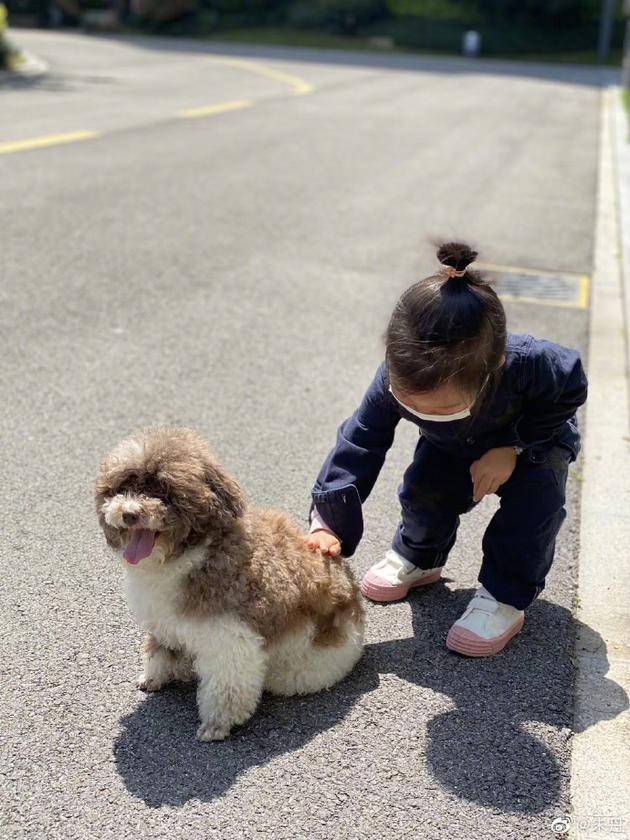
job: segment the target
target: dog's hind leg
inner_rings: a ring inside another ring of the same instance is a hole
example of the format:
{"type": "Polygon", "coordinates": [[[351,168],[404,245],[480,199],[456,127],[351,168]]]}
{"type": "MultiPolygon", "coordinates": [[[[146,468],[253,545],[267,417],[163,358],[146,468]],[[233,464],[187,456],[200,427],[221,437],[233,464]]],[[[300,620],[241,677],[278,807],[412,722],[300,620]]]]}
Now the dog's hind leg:
{"type": "Polygon", "coordinates": [[[184,630],[186,648],[192,653],[199,682],[197,693],[198,707],[201,723],[196,738],[201,741],[221,740],[227,737],[232,727],[246,722],[253,715],[261,696],[266,669],[266,654],[262,637],[238,617],[224,614],[209,621],[190,621],[184,630]]]}
{"type": "Polygon", "coordinates": [[[363,645],[363,627],[362,622],[349,621],[346,626],[344,636],[333,644],[326,644],[317,641],[317,631],[312,621],[308,621],[301,627],[283,636],[269,645],[269,663],[265,686],[265,690],[281,695],[307,694],[329,688],[349,674],[362,655],[363,645]]]}
{"type": "Polygon", "coordinates": [[[157,640],[151,633],[147,633],[144,638],[142,647],[143,671],[138,677],[137,686],[140,690],[151,692],[158,691],[169,683],[176,680],[183,681],[189,681],[193,678],[192,663],[182,653],[163,646],[157,640]]]}

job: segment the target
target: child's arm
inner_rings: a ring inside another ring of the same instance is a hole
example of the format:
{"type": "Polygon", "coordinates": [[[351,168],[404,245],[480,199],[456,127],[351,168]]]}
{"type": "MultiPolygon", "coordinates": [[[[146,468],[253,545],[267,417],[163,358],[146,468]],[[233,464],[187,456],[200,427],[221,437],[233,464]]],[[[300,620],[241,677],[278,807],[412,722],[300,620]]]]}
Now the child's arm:
{"type": "Polygon", "coordinates": [[[517,459],[514,447],[526,448],[543,445],[558,441],[562,442],[576,454],[579,447],[576,423],[570,423],[579,407],[585,402],[587,394],[587,381],[578,352],[546,341],[532,340],[522,361],[519,372],[519,389],[524,398],[524,410],[516,424],[505,430],[498,446],[488,451],[470,466],[473,483],[473,500],[478,503],[485,495],[493,493],[510,478],[516,466],[517,459]]]}
{"type": "Polygon", "coordinates": [[[316,525],[324,525],[309,536],[318,548],[323,538],[328,546],[328,535],[338,538],[343,554],[348,557],[353,554],[361,538],[363,531],[362,504],[370,494],[385,460],[386,454],[393,442],[396,426],[400,419],[400,414],[388,390],[389,385],[387,368],[384,362],[379,368],[358,409],[338,428],[336,445],[329,454],[318,476],[312,493],[313,509],[319,518],[316,525]]]}
{"type": "Polygon", "coordinates": [[[587,380],[579,354],[575,351],[544,340],[534,340],[524,361],[521,377],[525,399],[525,408],[516,428],[520,445],[524,447],[534,446],[551,442],[558,438],[567,421],[573,418],[578,408],[587,400],[587,380]]]}

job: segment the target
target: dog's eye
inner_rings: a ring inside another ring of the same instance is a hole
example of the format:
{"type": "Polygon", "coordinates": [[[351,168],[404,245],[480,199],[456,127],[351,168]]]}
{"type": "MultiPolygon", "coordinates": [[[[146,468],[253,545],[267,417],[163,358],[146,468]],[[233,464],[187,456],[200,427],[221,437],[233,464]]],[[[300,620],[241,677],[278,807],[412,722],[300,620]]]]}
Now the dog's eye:
{"type": "Polygon", "coordinates": [[[158,481],[154,481],[148,480],[138,488],[139,492],[149,497],[158,499],[164,502],[168,501],[168,488],[158,481]]]}
{"type": "Polygon", "coordinates": [[[127,493],[131,491],[137,491],[139,482],[139,477],[135,474],[129,474],[121,481],[117,488],[112,491],[112,495],[127,493]]]}

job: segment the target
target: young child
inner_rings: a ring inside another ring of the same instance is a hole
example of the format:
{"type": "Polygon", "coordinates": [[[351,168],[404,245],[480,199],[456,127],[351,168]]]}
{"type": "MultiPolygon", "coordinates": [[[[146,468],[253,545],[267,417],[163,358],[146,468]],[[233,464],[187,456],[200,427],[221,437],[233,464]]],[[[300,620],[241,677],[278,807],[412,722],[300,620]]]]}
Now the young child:
{"type": "Polygon", "coordinates": [[[478,591],[459,620],[450,629],[446,644],[449,649],[471,656],[496,655],[523,626],[525,609],[542,591],[553,560],[555,540],[566,514],[564,507],[568,464],[575,460],[581,446],[574,412],[586,401],[587,383],[578,352],[526,335],[507,334],[504,308],[493,289],[468,267],[478,254],[462,243],[446,243],[437,250],[442,270],[411,286],[398,301],[386,331],[386,357],[356,412],[339,427],[336,444],[327,458],[315,483],[308,546],[332,556],[353,554],[363,534],[362,505],[373,488],[401,417],[417,425],[421,436],[399,489],[401,518],[393,538],[392,549],[366,573],[360,588],[368,598],[385,603],[405,597],[410,589],[437,581],[455,541],[461,514],[468,512],[486,495],[496,493],[501,503],[485,531],[478,591]]]}

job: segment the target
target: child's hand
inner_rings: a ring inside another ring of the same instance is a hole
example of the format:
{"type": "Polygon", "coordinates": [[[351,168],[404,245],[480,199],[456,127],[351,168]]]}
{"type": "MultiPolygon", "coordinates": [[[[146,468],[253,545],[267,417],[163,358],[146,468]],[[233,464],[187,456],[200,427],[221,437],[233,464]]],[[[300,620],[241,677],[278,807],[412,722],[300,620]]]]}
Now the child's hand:
{"type": "Polygon", "coordinates": [[[341,544],[337,537],[329,531],[321,530],[317,530],[304,536],[303,538],[308,548],[314,551],[319,549],[325,555],[333,557],[338,557],[341,553],[341,544]]]}
{"type": "Polygon", "coordinates": [[[517,456],[516,451],[511,447],[501,447],[488,450],[485,454],[471,465],[470,472],[474,484],[473,491],[473,501],[478,502],[486,495],[495,493],[511,476],[516,466],[517,456]]]}

